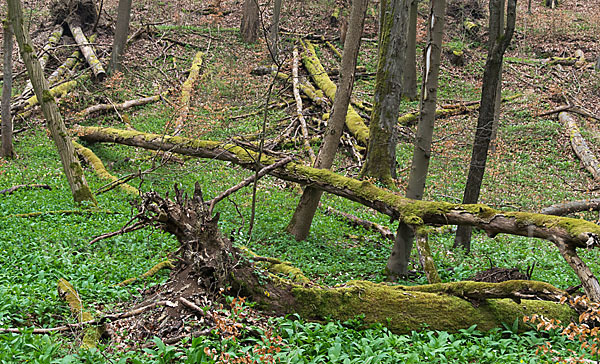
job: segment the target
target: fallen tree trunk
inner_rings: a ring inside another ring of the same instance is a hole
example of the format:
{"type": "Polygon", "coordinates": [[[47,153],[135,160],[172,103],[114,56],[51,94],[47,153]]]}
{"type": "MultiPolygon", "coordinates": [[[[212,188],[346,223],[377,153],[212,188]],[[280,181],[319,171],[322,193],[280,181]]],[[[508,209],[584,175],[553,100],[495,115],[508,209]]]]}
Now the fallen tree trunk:
{"type": "Polygon", "coordinates": [[[583,200],[567,202],[553,205],[545,208],[540,211],[541,214],[553,215],[557,216],[561,216],[576,212],[587,211],[596,211],[600,210],[600,199],[591,199],[589,200],[583,200]]]}
{"type": "Polygon", "coordinates": [[[175,121],[174,130],[174,135],[179,134],[184,126],[184,124],[190,109],[190,102],[193,88],[196,81],[199,75],[200,69],[202,65],[203,59],[203,52],[197,52],[193,60],[188,77],[184,83],[181,90],[181,95],[179,103],[179,115],[175,121]]]}
{"type": "Polygon", "coordinates": [[[598,160],[589,148],[578,127],[574,118],[569,114],[565,112],[561,112],[559,115],[559,120],[566,126],[570,139],[572,148],[577,156],[582,162],[585,167],[593,176],[594,180],[599,181],[600,179],[600,169],[598,160]]]}
{"type": "MultiPolygon", "coordinates": [[[[311,75],[316,84],[325,94],[330,100],[334,100],[337,88],[328,76],[326,71],[320,62],[316,54],[314,47],[310,42],[306,41],[305,43],[305,51],[302,58],[305,66],[311,75]]],[[[368,145],[369,130],[361,116],[356,112],[352,106],[349,105],[345,121],[345,125],[353,136],[363,145],[368,145]]]]}
{"type": "Polygon", "coordinates": [[[558,303],[564,292],[546,283],[531,281],[511,281],[499,283],[463,282],[407,287],[360,281],[350,281],[343,285],[330,288],[311,285],[306,279],[299,283],[270,274],[258,272],[255,266],[221,234],[217,226],[218,216],[212,217],[208,212],[208,203],[203,201],[198,184],[192,198],[184,198],[181,191],[175,190],[175,202],[164,198],[153,192],[144,195],[139,209],[143,214],[138,215],[141,221],[156,226],[176,236],[181,245],[182,259],[181,267],[166,285],[189,282],[196,294],[200,291],[216,291],[225,284],[230,284],[234,292],[251,297],[261,309],[278,314],[298,313],[304,318],[314,320],[347,320],[363,314],[365,324],[380,323],[395,333],[404,334],[421,329],[424,323],[432,330],[457,331],[477,324],[479,330],[488,330],[518,320],[521,330],[526,328],[522,322],[522,317],[534,313],[568,322],[577,315],[570,307],[558,303]]]}
{"type": "MultiPolygon", "coordinates": [[[[73,315],[79,323],[85,322],[93,320],[91,313],[84,311],[82,301],[74,287],[65,279],[61,278],[58,282],[58,295],[66,301],[73,315]]],[[[97,343],[104,331],[104,325],[99,325],[95,327],[93,326],[84,329],[81,347],[85,349],[95,348],[97,343]]]]}
{"type": "Polygon", "coordinates": [[[85,36],[81,28],[73,23],[74,22],[69,22],[69,28],[74,38],[78,45],[81,52],[90,66],[95,77],[99,82],[103,81],[106,76],[106,73],[103,67],[94,50],[85,36]]]}
{"type": "Polygon", "coordinates": [[[161,100],[162,95],[156,95],[138,99],[129,100],[119,104],[99,104],[91,106],[77,113],[77,117],[83,118],[91,114],[104,111],[116,110],[119,111],[138,106],[142,106],[156,101],[161,100]]]}
{"type": "MultiPolygon", "coordinates": [[[[63,26],[57,26],[51,33],[46,44],[42,49],[41,53],[38,58],[40,66],[43,71],[49,59],[50,54],[50,50],[52,49],[62,36],[63,32],[63,26]]],[[[30,80],[29,80],[20,96],[23,97],[33,92],[33,86],[30,80]]]]}
{"type": "MultiPolygon", "coordinates": [[[[480,228],[491,236],[501,233],[546,239],[556,244],[564,244],[575,252],[575,248],[591,248],[599,245],[600,226],[585,220],[523,212],[509,212],[497,210],[482,204],[461,204],[412,200],[379,188],[367,181],[362,181],[338,175],[328,170],[317,169],[291,162],[283,168],[275,169],[269,173],[282,179],[316,187],[328,192],[357,202],[410,225],[468,225],[480,228]]],[[[140,147],[155,150],[166,150],[185,155],[229,161],[251,170],[255,170],[257,153],[240,146],[213,141],[207,141],[99,127],[82,127],[77,130],[80,138],[89,142],[110,142],[140,147]]],[[[588,267],[572,260],[567,260],[580,278],[588,296],[595,301],[600,301],[600,286],[588,267]]],[[[264,154],[260,161],[263,166],[272,164],[278,161],[273,157],[264,154]]]]}

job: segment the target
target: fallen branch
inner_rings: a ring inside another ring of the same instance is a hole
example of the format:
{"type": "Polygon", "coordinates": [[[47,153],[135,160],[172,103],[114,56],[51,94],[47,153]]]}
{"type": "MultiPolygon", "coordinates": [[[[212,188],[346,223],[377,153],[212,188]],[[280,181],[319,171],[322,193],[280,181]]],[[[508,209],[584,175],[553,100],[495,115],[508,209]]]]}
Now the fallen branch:
{"type": "Polygon", "coordinates": [[[179,115],[175,121],[174,130],[173,134],[176,135],[180,133],[184,125],[185,119],[186,119],[190,109],[190,105],[191,95],[194,85],[198,77],[202,63],[203,52],[198,52],[195,56],[190,69],[189,75],[187,79],[182,86],[181,95],[179,103],[179,115]]]}
{"type": "Polygon", "coordinates": [[[257,178],[259,179],[271,171],[284,165],[291,162],[293,159],[292,155],[285,158],[277,162],[263,168],[254,175],[247,178],[243,181],[236,185],[221,193],[221,194],[209,201],[209,210],[208,210],[211,215],[215,205],[220,201],[242,188],[247,186],[254,182],[257,178]]]}
{"type": "Polygon", "coordinates": [[[74,22],[69,22],[69,28],[75,40],[78,45],[81,52],[90,66],[95,77],[98,81],[102,82],[106,76],[106,73],[94,50],[90,45],[90,43],[84,34],[82,28],[72,23],[74,22]]]}
{"type": "MultiPolygon", "coordinates": [[[[462,105],[445,105],[444,107],[436,109],[436,118],[442,118],[464,114],[470,113],[479,109],[479,101],[474,102],[469,102],[462,105]]],[[[419,116],[419,112],[414,112],[401,115],[398,119],[398,123],[402,126],[408,126],[412,125],[417,121],[419,116]]],[[[522,96],[522,94],[517,94],[509,96],[502,98],[502,102],[508,102],[513,100],[522,96]]]]}
{"type": "Polygon", "coordinates": [[[572,213],[576,212],[587,211],[600,211],[600,199],[591,199],[587,200],[574,201],[552,205],[545,208],[540,211],[540,213],[550,215],[561,216],[572,213]]]}
{"type": "Polygon", "coordinates": [[[82,118],[94,113],[105,111],[115,110],[120,111],[128,109],[133,107],[146,105],[147,104],[161,100],[163,95],[156,95],[137,99],[129,100],[119,104],[99,104],[91,106],[77,113],[77,117],[82,118]]]}
{"type": "Polygon", "coordinates": [[[25,218],[36,217],[44,215],[80,215],[98,213],[114,214],[118,214],[118,212],[114,212],[107,210],[100,210],[93,209],[89,210],[58,210],[42,211],[26,213],[8,215],[0,217],[0,218],[4,219],[11,218],[25,218]]]}
{"type": "Polygon", "coordinates": [[[158,272],[163,269],[172,269],[175,267],[169,259],[164,261],[160,262],[155,265],[149,270],[138,277],[133,277],[125,280],[117,284],[117,286],[122,287],[133,283],[139,280],[144,279],[150,277],[154,275],[158,272]]]}
{"type": "Polygon", "coordinates": [[[44,189],[51,190],[51,186],[44,184],[23,184],[21,185],[17,185],[6,189],[0,190],[0,194],[11,194],[16,191],[23,188],[28,189],[39,188],[44,189]]]}
{"type": "Polygon", "coordinates": [[[90,245],[104,239],[106,239],[114,236],[123,234],[131,232],[137,230],[141,229],[147,226],[148,224],[140,222],[136,222],[136,223],[130,226],[127,226],[120,229],[116,231],[103,234],[96,237],[89,242],[88,245],[90,245]]]}
{"type": "Polygon", "coordinates": [[[593,176],[594,180],[599,181],[600,179],[600,168],[598,160],[589,148],[578,127],[574,118],[569,114],[565,112],[561,112],[559,115],[559,120],[565,124],[570,138],[572,148],[577,156],[582,162],[585,167],[593,176]]]}
{"type": "Polygon", "coordinates": [[[111,314],[103,316],[99,319],[86,321],[50,328],[36,328],[32,329],[26,328],[0,328],[0,333],[11,333],[20,334],[24,332],[26,333],[39,334],[47,334],[55,332],[62,332],[69,331],[89,325],[94,325],[103,324],[109,321],[113,322],[119,320],[135,316],[158,306],[170,306],[174,305],[172,302],[163,300],[126,312],[115,314],[111,314]]]}
{"type": "Polygon", "coordinates": [[[396,235],[388,228],[376,223],[356,217],[356,216],[337,210],[331,207],[327,207],[325,214],[333,215],[341,217],[348,221],[352,225],[356,226],[360,226],[368,230],[376,232],[380,234],[384,239],[388,239],[394,241],[396,235]]]}
{"type": "MultiPolygon", "coordinates": [[[[273,170],[269,173],[282,179],[315,187],[362,204],[410,225],[468,225],[478,227],[491,236],[501,233],[539,238],[566,245],[575,252],[575,248],[590,248],[600,245],[600,226],[585,220],[545,215],[533,213],[500,211],[481,204],[460,204],[412,200],[379,188],[367,181],[361,181],[339,175],[327,170],[317,169],[291,162],[285,166],[273,170]]],[[[89,142],[110,142],[140,147],[155,150],[169,150],[173,152],[197,157],[217,159],[234,163],[248,169],[255,170],[257,161],[257,153],[239,146],[212,141],[207,141],[107,128],[91,127],[82,127],[77,130],[81,138],[89,142]]],[[[592,300],[600,301],[600,288],[595,277],[582,274],[580,265],[575,269],[581,279],[587,294],[592,300]]],[[[263,155],[259,162],[264,166],[278,162],[273,156],[263,155]]],[[[574,263],[572,259],[568,263],[574,263]]]]}
{"type": "Polygon", "coordinates": [[[292,77],[293,85],[293,91],[294,97],[296,101],[296,109],[303,136],[303,142],[304,148],[308,154],[310,159],[311,165],[313,165],[316,159],[314,151],[311,147],[309,142],[309,138],[306,121],[303,114],[302,101],[299,91],[298,86],[299,82],[298,81],[299,76],[298,73],[298,52],[297,48],[293,48],[293,53],[292,77]]]}

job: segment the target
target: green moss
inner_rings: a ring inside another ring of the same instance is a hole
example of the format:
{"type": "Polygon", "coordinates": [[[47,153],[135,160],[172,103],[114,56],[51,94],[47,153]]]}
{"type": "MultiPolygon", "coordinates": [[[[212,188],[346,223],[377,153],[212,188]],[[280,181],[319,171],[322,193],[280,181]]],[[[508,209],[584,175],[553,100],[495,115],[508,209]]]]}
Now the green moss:
{"type": "Polygon", "coordinates": [[[54,101],[54,98],[49,90],[43,90],[42,93],[42,102],[49,102],[54,101]]]}
{"type": "Polygon", "coordinates": [[[23,45],[23,52],[28,53],[33,53],[34,51],[33,47],[30,44],[26,43],[24,44],[23,45]]]}
{"type": "Polygon", "coordinates": [[[364,324],[382,323],[394,333],[404,334],[421,329],[423,324],[427,324],[431,330],[457,331],[475,324],[482,330],[489,330],[496,327],[502,327],[502,323],[512,323],[516,319],[538,312],[546,312],[550,318],[557,318],[565,322],[575,316],[569,307],[552,302],[523,300],[519,305],[509,299],[498,299],[488,300],[476,308],[467,300],[437,292],[421,292],[402,286],[392,286],[363,281],[350,281],[346,285],[328,289],[300,287],[293,288],[292,292],[298,301],[296,309],[304,317],[318,320],[328,318],[347,320],[364,313],[364,324]]]}

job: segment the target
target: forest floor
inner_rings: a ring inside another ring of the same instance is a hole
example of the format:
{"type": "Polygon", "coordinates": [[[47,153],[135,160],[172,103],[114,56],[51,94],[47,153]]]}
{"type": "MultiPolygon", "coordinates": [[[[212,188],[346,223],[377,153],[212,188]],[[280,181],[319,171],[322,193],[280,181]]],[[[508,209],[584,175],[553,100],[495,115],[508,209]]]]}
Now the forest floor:
{"type": "MultiPolygon", "coordinates": [[[[74,209],[69,189],[39,110],[31,117],[15,119],[17,159],[0,159],[0,190],[21,184],[48,184],[52,190],[24,189],[0,196],[0,327],[24,327],[22,334],[0,334],[0,360],[6,362],[77,363],[253,362],[432,362],[544,362],[554,357],[535,354],[537,346],[548,340],[566,356],[568,348],[583,353],[577,344],[553,332],[517,334],[512,322],[503,329],[481,334],[475,327],[454,334],[426,330],[396,336],[381,326],[365,328],[358,319],[345,322],[309,323],[297,317],[267,318],[234,292],[223,291],[217,300],[197,294],[194,302],[212,315],[211,326],[197,311],[173,316],[168,305],[109,325],[109,337],[99,343],[98,350],[82,350],[79,330],[39,336],[30,332],[32,327],[55,327],[74,320],[55,288],[59,277],[69,280],[77,289],[83,303],[91,312],[124,312],[143,303],[167,297],[169,269],[123,287],[116,285],[128,278],[139,276],[177,250],[177,243],[170,235],[148,228],[88,244],[96,236],[122,228],[135,213],[130,196],[116,188],[98,195],[99,209],[74,209]],[[17,215],[40,212],[36,217],[17,215]]],[[[254,68],[273,64],[263,37],[254,45],[242,43],[238,29],[242,3],[231,0],[205,2],[145,0],[133,3],[132,31],[145,30],[126,50],[123,71],[100,84],[87,79],[59,101],[67,126],[105,126],[168,134],[181,110],[177,103],[195,53],[203,52],[203,62],[182,136],[221,141],[255,141],[265,117],[268,141],[277,137],[297,116],[290,83],[274,81],[271,75],[252,75],[254,68]],[[81,117],[76,114],[90,105],[119,102],[168,92],[162,101],[133,109],[81,117]],[[279,104],[263,113],[270,83],[275,86],[269,102],[279,104]]],[[[498,209],[532,211],[560,202],[598,197],[599,185],[587,173],[569,146],[569,136],[555,114],[538,116],[568,103],[600,116],[600,71],[593,69],[600,52],[600,0],[564,0],[557,9],[548,9],[536,0],[529,15],[526,2],[519,2],[516,33],[507,54],[503,76],[503,96],[516,96],[503,105],[496,150],[489,157],[480,201],[498,209]],[[588,61],[584,67],[546,64],[548,57],[572,57],[579,48],[588,61]]],[[[355,278],[381,282],[392,242],[324,213],[328,206],[395,229],[397,223],[367,208],[335,196],[325,195],[307,241],[297,242],[283,232],[301,193],[299,186],[266,176],[259,182],[256,224],[251,237],[248,233],[252,194],[248,187],[217,205],[222,230],[236,243],[259,254],[293,262],[314,284],[335,285],[355,278]]],[[[563,289],[580,283],[553,245],[545,241],[501,235],[491,239],[481,232],[475,234],[471,255],[452,250],[452,229],[442,229],[429,237],[433,255],[443,282],[467,279],[492,266],[525,270],[535,264],[533,279],[548,282],[563,289]]],[[[143,192],[154,191],[164,194],[177,184],[190,193],[198,180],[207,199],[247,178],[251,173],[222,162],[177,156],[169,160],[145,149],[106,144],[87,145],[99,156],[112,174],[120,177],[162,166],[128,182],[143,192]]],[[[487,9],[476,0],[450,1],[440,78],[439,105],[478,101],[485,58],[487,9]],[[481,17],[478,34],[468,34],[462,27],[463,20],[481,17]],[[453,65],[449,59],[454,50],[464,51],[464,65],[453,65]]],[[[425,200],[461,202],[477,118],[477,110],[437,121],[425,200]]],[[[283,72],[291,74],[291,50],[300,38],[313,38],[325,69],[337,69],[340,59],[319,39],[322,35],[340,49],[338,26],[329,17],[342,1],[283,1],[280,61],[283,72]]],[[[357,79],[353,96],[368,105],[372,101],[377,57],[377,2],[370,3],[358,64],[366,69],[357,79]]],[[[27,1],[25,15],[36,48],[44,45],[52,28],[50,1],[27,1]]],[[[402,195],[409,174],[415,126],[403,126],[397,150],[398,174],[395,189],[402,195]]],[[[109,58],[117,0],[105,0],[95,43],[104,64],[109,58]]],[[[347,134],[335,164],[336,173],[357,177],[362,160],[356,158],[356,145],[347,134]]],[[[593,151],[600,156],[600,124],[597,118],[578,117],[579,126],[593,151]]],[[[305,100],[305,112],[311,136],[322,135],[324,109],[305,100]]],[[[73,50],[72,40],[65,36],[53,50],[47,70],[54,70],[73,50]]],[[[419,7],[418,68],[420,71],[427,9],[424,1],[419,7]]],[[[415,274],[401,284],[427,283],[415,255],[412,268],[415,274]]],[[[595,274],[600,274],[598,251],[582,252],[595,274]]],[[[95,192],[107,183],[86,167],[86,177],[95,192]]],[[[261,4],[261,22],[270,24],[270,4],[261,4]]],[[[416,111],[419,102],[402,102],[401,113],[416,111]]],[[[277,150],[304,157],[292,143],[277,150]]],[[[18,95],[27,79],[18,75],[13,94],[18,95]]],[[[25,69],[15,50],[15,74],[25,69]]],[[[598,214],[589,212],[576,215],[597,222],[598,214]]],[[[369,112],[362,110],[361,114],[368,123],[369,112]]],[[[295,126],[291,137],[302,135],[295,126]]],[[[309,78],[301,67],[301,79],[309,78]]]]}

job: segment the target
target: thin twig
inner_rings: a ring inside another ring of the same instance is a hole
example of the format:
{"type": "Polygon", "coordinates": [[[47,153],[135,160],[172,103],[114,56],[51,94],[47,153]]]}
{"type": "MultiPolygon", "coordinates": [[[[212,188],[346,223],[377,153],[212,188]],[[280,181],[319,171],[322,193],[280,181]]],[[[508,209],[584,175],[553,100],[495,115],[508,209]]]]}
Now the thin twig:
{"type": "Polygon", "coordinates": [[[218,196],[212,199],[210,203],[208,215],[211,216],[215,205],[220,201],[242,188],[247,186],[256,180],[256,178],[260,178],[267,174],[271,170],[278,168],[292,161],[293,157],[289,156],[275,163],[263,168],[256,174],[247,178],[243,181],[236,185],[223,192],[218,196]]]}

